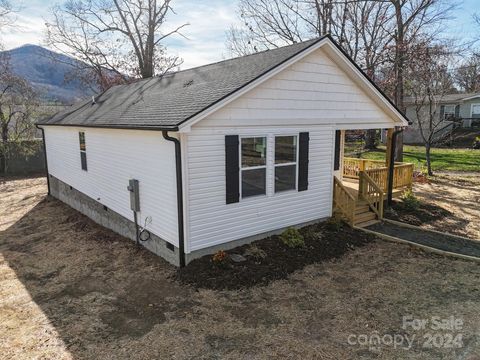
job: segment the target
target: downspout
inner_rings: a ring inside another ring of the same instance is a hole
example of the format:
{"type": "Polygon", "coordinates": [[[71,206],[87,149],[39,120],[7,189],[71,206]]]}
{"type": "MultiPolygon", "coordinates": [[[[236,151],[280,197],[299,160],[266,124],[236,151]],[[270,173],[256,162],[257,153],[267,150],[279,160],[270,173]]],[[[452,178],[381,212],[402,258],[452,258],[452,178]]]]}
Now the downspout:
{"type": "Polygon", "coordinates": [[[395,130],[392,135],[391,144],[391,150],[389,155],[390,157],[389,166],[388,181],[387,198],[387,202],[388,206],[392,206],[393,194],[393,179],[394,173],[395,159],[396,141],[397,135],[403,132],[403,128],[398,129],[400,130],[395,130]]]}
{"type": "Polygon", "coordinates": [[[41,130],[42,134],[43,147],[44,157],[45,167],[46,171],[47,185],[48,191],[48,195],[51,195],[50,184],[48,166],[48,162],[46,149],[46,145],[44,129],[43,128],[36,125],[37,128],[41,130]]]}
{"type": "Polygon", "coordinates": [[[177,209],[178,225],[179,247],[179,262],[181,268],[185,266],[184,239],[184,227],[183,204],[183,192],[182,169],[181,150],[181,146],[180,141],[176,138],[172,137],[168,135],[168,131],[164,130],[162,132],[164,139],[174,142],[175,146],[176,172],[177,194],[177,209]]]}

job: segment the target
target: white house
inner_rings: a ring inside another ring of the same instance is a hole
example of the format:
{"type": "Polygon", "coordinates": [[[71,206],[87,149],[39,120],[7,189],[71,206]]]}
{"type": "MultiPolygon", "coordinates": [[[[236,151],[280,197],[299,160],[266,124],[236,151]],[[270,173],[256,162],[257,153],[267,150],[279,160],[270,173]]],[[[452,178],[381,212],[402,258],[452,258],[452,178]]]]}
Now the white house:
{"type": "Polygon", "coordinates": [[[288,227],[327,218],[332,215],[333,173],[341,178],[342,148],[342,130],[405,127],[408,121],[397,109],[328,36],[281,48],[216,63],[112,88],[90,101],[81,103],[38,124],[44,132],[50,194],[107,227],[140,243],[173,264],[182,265],[195,257],[248,242],[288,227]]]}
{"type": "MultiPolygon", "coordinates": [[[[448,139],[453,130],[459,127],[470,128],[480,125],[480,93],[465,93],[461,94],[445,94],[439,98],[433,109],[436,117],[432,122],[434,135],[434,139],[440,140],[444,139],[448,139]]],[[[415,144],[424,143],[420,130],[417,112],[422,116],[421,120],[424,136],[428,137],[430,134],[429,112],[431,111],[428,103],[417,108],[414,97],[406,97],[404,101],[406,108],[405,114],[412,124],[404,133],[404,143],[415,144]]]]}

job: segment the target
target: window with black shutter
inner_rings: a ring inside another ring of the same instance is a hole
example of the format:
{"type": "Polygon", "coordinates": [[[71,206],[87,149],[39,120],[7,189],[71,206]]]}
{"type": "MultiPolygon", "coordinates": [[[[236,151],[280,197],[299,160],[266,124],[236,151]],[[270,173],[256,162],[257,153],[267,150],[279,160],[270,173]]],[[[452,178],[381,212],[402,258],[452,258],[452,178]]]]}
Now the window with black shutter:
{"type": "Polygon", "coordinates": [[[267,195],[267,184],[272,184],[275,193],[292,190],[304,191],[308,189],[309,137],[308,131],[295,135],[262,136],[250,136],[240,137],[236,135],[225,135],[226,204],[236,203],[245,198],[261,195],[267,195]],[[272,146],[274,146],[273,159],[267,160],[267,144],[272,137],[272,146]]]}
{"type": "Polygon", "coordinates": [[[85,171],[87,171],[87,161],[86,150],[85,133],[83,132],[79,132],[80,153],[81,165],[81,169],[85,171]]]}

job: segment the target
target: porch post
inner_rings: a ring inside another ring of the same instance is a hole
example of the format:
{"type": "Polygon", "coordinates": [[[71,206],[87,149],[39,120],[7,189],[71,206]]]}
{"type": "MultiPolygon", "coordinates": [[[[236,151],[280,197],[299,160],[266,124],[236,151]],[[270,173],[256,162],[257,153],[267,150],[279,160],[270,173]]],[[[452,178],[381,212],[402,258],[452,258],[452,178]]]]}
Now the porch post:
{"type": "Polygon", "coordinates": [[[389,168],[390,162],[390,161],[394,161],[394,159],[391,159],[392,150],[391,152],[392,146],[392,142],[393,138],[394,128],[390,128],[388,129],[387,130],[386,149],[385,161],[386,159],[386,167],[389,168]]]}

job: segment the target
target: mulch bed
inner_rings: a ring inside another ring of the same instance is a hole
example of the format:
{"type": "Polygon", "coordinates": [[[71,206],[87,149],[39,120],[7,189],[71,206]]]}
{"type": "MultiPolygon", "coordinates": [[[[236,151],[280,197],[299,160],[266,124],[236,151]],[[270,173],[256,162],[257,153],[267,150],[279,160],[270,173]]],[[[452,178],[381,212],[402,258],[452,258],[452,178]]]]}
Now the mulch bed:
{"type": "Polygon", "coordinates": [[[419,226],[423,224],[433,223],[446,218],[451,218],[455,215],[448,210],[436,205],[420,202],[417,208],[410,208],[402,201],[394,201],[392,208],[395,211],[385,211],[384,217],[389,219],[407,223],[413,225],[419,226]]]}
{"type": "Polygon", "coordinates": [[[245,257],[245,261],[236,263],[230,260],[223,266],[214,264],[210,255],[194,260],[184,268],[179,269],[174,277],[181,282],[199,288],[204,288],[217,290],[246,288],[258,285],[265,285],[274,280],[283,279],[295,271],[307,265],[340,257],[350,250],[364,245],[373,240],[373,236],[334,221],[310,225],[299,230],[305,241],[305,247],[291,248],[282,243],[279,236],[273,236],[227,251],[227,254],[239,254],[245,257]],[[259,248],[266,256],[262,258],[257,255],[259,248]]]}

